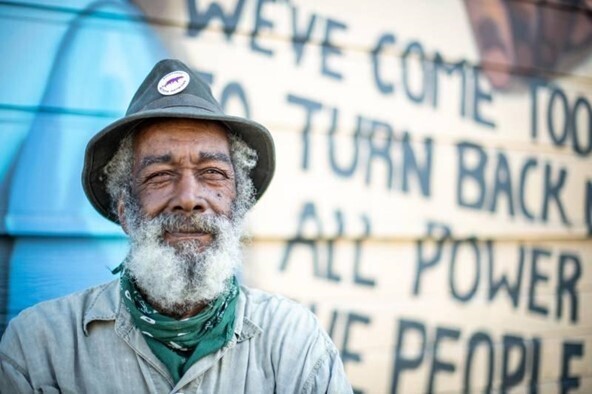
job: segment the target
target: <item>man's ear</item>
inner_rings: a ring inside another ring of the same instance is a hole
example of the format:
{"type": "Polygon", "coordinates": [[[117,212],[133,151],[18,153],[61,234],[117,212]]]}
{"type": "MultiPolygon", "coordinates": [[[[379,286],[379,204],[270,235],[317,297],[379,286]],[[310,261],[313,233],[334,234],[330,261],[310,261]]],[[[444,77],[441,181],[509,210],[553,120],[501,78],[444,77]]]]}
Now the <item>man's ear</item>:
{"type": "Polygon", "coordinates": [[[118,218],[121,226],[124,232],[129,235],[127,224],[125,217],[125,205],[124,207],[123,199],[119,199],[117,206],[117,208],[118,218]]]}

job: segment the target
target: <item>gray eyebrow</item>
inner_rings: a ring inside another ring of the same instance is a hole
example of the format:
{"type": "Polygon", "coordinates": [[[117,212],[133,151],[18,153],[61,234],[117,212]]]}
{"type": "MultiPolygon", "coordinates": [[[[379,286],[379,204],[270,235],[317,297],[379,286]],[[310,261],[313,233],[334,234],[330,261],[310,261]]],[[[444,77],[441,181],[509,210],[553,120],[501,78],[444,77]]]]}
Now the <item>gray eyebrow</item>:
{"type": "Polygon", "coordinates": [[[231,160],[229,156],[227,154],[219,152],[200,152],[200,160],[212,160],[225,162],[229,164],[231,164],[231,160]]]}
{"type": "Polygon", "coordinates": [[[140,171],[151,165],[156,164],[168,163],[172,161],[172,155],[170,154],[166,154],[162,155],[152,155],[144,157],[141,162],[138,171],[140,171]]]}

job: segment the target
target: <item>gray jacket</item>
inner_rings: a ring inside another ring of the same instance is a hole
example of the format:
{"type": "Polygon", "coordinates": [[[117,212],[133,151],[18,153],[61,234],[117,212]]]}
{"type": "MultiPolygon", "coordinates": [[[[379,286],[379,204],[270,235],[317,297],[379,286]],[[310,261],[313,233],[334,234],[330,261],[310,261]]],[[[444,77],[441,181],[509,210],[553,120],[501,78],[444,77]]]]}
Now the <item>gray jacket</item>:
{"type": "Polygon", "coordinates": [[[181,393],[351,393],[352,389],[348,382],[337,350],[312,313],[303,307],[282,297],[243,287],[238,300],[234,339],[222,349],[201,359],[193,365],[175,386],[166,368],[152,353],[141,334],[133,325],[129,313],[120,301],[118,280],[104,285],[58,299],[41,303],[24,311],[11,321],[0,343],[0,392],[9,393],[181,393]]]}

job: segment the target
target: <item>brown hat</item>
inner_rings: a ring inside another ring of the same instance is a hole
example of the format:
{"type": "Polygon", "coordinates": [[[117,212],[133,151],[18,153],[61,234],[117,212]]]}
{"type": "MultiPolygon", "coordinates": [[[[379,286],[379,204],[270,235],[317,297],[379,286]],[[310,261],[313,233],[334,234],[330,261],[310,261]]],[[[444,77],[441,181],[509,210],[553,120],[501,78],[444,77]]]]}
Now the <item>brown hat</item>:
{"type": "Polygon", "coordinates": [[[82,179],[83,188],[89,200],[96,210],[109,220],[118,223],[118,218],[111,209],[112,205],[106,187],[105,166],[111,159],[119,147],[121,140],[134,130],[141,121],[156,118],[181,118],[215,120],[224,123],[232,133],[240,137],[257,152],[258,158],[256,166],[250,173],[256,192],[257,201],[269,185],[275,171],[275,152],[273,140],[268,130],[260,124],[244,118],[226,115],[212,95],[209,86],[194,72],[179,60],[167,59],[156,64],[136,92],[124,117],[110,124],[94,136],[89,142],[86,149],[82,179]]]}

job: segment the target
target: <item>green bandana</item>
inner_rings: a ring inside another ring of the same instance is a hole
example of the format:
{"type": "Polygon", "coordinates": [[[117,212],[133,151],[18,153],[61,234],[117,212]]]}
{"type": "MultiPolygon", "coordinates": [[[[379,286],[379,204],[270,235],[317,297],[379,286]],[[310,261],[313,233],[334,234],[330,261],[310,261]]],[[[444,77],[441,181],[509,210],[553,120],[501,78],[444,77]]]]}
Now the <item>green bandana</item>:
{"type": "Polygon", "coordinates": [[[175,383],[179,381],[185,372],[199,359],[220,349],[232,339],[235,317],[235,308],[239,293],[239,289],[236,278],[234,277],[229,291],[210,303],[198,315],[185,319],[179,320],[160,314],[146,301],[135,287],[124,268],[121,278],[121,294],[126,306],[130,313],[135,324],[142,333],[153,353],[167,366],[175,383]]]}

